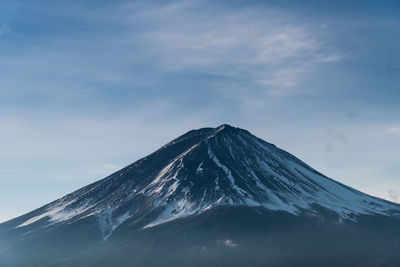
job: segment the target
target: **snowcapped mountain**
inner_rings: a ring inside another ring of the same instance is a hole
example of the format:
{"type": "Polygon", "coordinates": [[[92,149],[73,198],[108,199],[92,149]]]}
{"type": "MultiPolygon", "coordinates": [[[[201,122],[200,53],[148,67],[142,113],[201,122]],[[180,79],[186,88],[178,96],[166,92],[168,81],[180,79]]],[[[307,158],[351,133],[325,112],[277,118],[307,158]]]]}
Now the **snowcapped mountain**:
{"type": "MultiPolygon", "coordinates": [[[[92,231],[101,233],[101,242],[109,241],[115,233],[130,229],[137,231],[151,230],[168,222],[181,222],[186,219],[200,218],[215,211],[228,208],[239,209],[248,208],[260,214],[279,213],[301,218],[322,218],[333,217],[338,222],[356,223],[367,215],[400,219],[400,205],[370,196],[326,177],[292,155],[256,137],[247,131],[227,125],[222,125],[216,128],[205,128],[191,131],[177,138],[150,155],[99,181],[82,188],[37,210],[0,225],[0,237],[10,243],[17,243],[22,239],[34,240],[61,229],[86,227],[92,231]]],[[[236,247],[233,240],[218,241],[230,247],[236,247]]],[[[0,256],[2,250],[0,240],[0,256]]]]}

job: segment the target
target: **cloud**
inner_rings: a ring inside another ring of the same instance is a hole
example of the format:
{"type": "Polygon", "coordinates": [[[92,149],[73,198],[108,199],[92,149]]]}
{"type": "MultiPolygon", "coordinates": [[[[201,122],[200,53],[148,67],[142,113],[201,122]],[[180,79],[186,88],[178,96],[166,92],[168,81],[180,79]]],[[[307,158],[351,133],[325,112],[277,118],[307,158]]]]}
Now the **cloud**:
{"type": "Polygon", "coordinates": [[[225,240],[221,240],[217,243],[221,243],[224,246],[231,248],[237,247],[238,245],[237,243],[229,239],[223,239],[225,240]]]}
{"type": "MultiPolygon", "coordinates": [[[[217,7],[211,10],[198,2],[192,1],[187,3],[179,2],[140,12],[135,15],[136,19],[150,24],[149,29],[141,34],[143,42],[147,43],[149,51],[155,56],[155,60],[167,71],[198,71],[218,77],[229,78],[233,84],[239,85],[246,80],[247,90],[246,94],[260,92],[256,96],[282,96],[296,94],[307,88],[301,88],[302,82],[321,66],[327,64],[341,60],[341,56],[324,48],[323,36],[319,28],[302,23],[291,14],[280,10],[262,8],[258,10],[250,8],[221,10],[217,7]]],[[[230,90],[236,90],[235,86],[230,86],[230,90]]]]}
{"type": "Polygon", "coordinates": [[[391,134],[397,135],[400,134],[400,127],[396,126],[392,126],[392,127],[387,128],[387,132],[391,134]]]}
{"type": "Polygon", "coordinates": [[[0,173],[17,173],[21,172],[21,170],[13,169],[0,169],[0,173]]]}
{"type": "Polygon", "coordinates": [[[332,55],[319,56],[321,57],[317,58],[317,62],[325,63],[336,62],[342,60],[342,56],[334,54],[330,54],[332,55]]]}
{"type": "MultiPolygon", "coordinates": [[[[167,98],[186,109],[193,108],[187,101],[174,100],[185,94],[191,97],[201,96],[200,91],[209,92],[216,100],[223,100],[246,107],[263,106],[271,98],[297,95],[314,90],[305,84],[322,68],[343,59],[341,55],[326,45],[326,29],[311,24],[287,11],[263,7],[245,6],[241,7],[219,3],[196,1],[173,1],[168,3],[120,2],[111,5],[104,2],[94,6],[74,1],[70,8],[66,9],[56,1],[43,8],[32,5],[27,17],[34,23],[30,26],[41,30],[34,34],[29,31],[18,33],[19,40],[26,38],[29,42],[10,43],[8,49],[11,53],[0,53],[0,66],[5,69],[0,75],[0,103],[30,102],[23,109],[36,102],[42,107],[49,106],[85,109],[94,109],[113,100],[143,102],[155,96],[167,98]],[[54,25],[49,28],[46,18],[51,15],[62,19],[54,21],[54,25]]],[[[118,108],[132,107],[123,103],[118,108]]]]}

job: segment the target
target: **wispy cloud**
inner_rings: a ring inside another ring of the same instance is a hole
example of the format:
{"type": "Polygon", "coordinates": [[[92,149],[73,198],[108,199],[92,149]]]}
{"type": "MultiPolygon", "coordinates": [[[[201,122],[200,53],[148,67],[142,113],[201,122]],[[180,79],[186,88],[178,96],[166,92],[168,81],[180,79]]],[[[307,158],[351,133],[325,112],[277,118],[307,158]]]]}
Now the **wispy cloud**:
{"type": "Polygon", "coordinates": [[[230,239],[225,239],[223,240],[218,240],[217,243],[219,243],[224,246],[231,248],[234,248],[238,246],[238,244],[237,243],[230,239]]]}
{"type": "Polygon", "coordinates": [[[16,173],[21,172],[21,170],[13,169],[0,169],[0,173],[16,173]]]}
{"type": "Polygon", "coordinates": [[[90,110],[111,102],[110,98],[123,103],[117,106],[112,103],[113,108],[128,109],[133,106],[125,103],[129,98],[134,104],[152,101],[156,97],[172,102],[187,110],[191,104],[179,100],[179,95],[185,94],[195,99],[204,91],[214,96],[216,100],[229,101],[249,109],[255,106],[263,106],[269,98],[302,94],[313,89],[305,83],[320,69],[342,59],[337,52],[325,45],[326,37],[320,27],[307,23],[288,11],[263,7],[234,7],[221,3],[215,4],[198,1],[175,1],[167,3],[119,2],[112,5],[102,4],[92,8],[75,0],[67,10],[57,1],[44,8],[36,7],[34,11],[44,17],[55,14],[69,23],[54,24],[66,34],[54,33],[45,21],[35,17],[33,27],[44,28],[35,35],[26,36],[17,31],[21,39],[27,38],[30,45],[10,43],[8,49],[14,53],[0,53],[0,65],[4,70],[0,75],[0,103],[29,102],[22,108],[36,107],[90,110]],[[202,89],[193,90],[197,86],[202,89]],[[190,78],[193,73],[196,77],[190,78]]]}
{"type": "Polygon", "coordinates": [[[388,127],[387,130],[388,133],[397,135],[400,134],[400,126],[390,126],[392,127],[388,127]]]}
{"type": "Polygon", "coordinates": [[[262,94],[271,95],[280,95],[295,94],[302,90],[301,81],[305,79],[320,66],[341,60],[341,56],[324,48],[323,34],[318,28],[302,23],[291,14],[286,12],[270,9],[257,10],[249,8],[238,10],[221,10],[217,8],[211,11],[198,2],[193,1],[189,3],[174,3],[138,13],[135,18],[150,24],[149,30],[142,34],[143,40],[164,69],[171,71],[198,71],[217,76],[229,77],[233,81],[237,81],[238,85],[245,80],[249,92],[262,87],[262,94]]]}

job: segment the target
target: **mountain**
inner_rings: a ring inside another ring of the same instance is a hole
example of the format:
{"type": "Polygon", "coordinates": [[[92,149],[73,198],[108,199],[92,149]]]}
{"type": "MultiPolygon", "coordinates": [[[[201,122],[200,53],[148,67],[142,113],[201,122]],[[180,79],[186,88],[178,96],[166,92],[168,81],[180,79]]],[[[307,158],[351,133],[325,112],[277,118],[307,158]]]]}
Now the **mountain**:
{"type": "Polygon", "coordinates": [[[167,144],[148,156],[101,180],[80,189],[36,210],[0,225],[0,266],[234,266],[335,266],[339,265],[364,266],[400,265],[400,205],[368,195],[328,178],[292,155],[256,137],[247,131],[227,125],[222,125],[216,128],[205,128],[190,131],[167,144]]]}

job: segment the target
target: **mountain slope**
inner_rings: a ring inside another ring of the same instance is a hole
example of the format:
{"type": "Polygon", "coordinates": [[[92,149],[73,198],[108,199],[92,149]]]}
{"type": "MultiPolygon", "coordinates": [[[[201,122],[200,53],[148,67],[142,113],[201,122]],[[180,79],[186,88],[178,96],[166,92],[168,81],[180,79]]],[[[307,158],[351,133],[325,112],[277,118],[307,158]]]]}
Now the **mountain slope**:
{"type": "MultiPolygon", "coordinates": [[[[15,248],[20,248],[38,240],[45,246],[61,236],[72,240],[64,240],[65,245],[60,248],[60,258],[73,254],[78,263],[81,259],[76,251],[88,251],[88,255],[98,255],[89,251],[97,251],[99,244],[103,247],[118,240],[128,247],[126,237],[128,233],[147,233],[166,225],[172,225],[202,217],[208,218],[216,210],[224,209],[235,210],[245,208],[260,214],[281,214],[287,214],[304,224],[303,217],[318,221],[331,220],[336,224],[356,225],[360,221],[370,221],[364,218],[389,218],[396,222],[400,216],[400,205],[370,196],[332,180],[313,169],[292,155],[252,135],[248,131],[226,125],[222,125],[216,128],[205,128],[191,131],[167,144],[152,154],[101,180],[76,191],[37,210],[0,225],[0,250],[9,253],[15,248]],[[70,248],[69,242],[74,243],[77,237],[82,247],[70,248]]],[[[234,241],[226,240],[221,243],[223,247],[236,247],[234,241]]],[[[264,220],[264,215],[260,217],[250,212],[258,220],[264,220]]],[[[29,248],[27,253],[35,254],[29,248]]]]}

